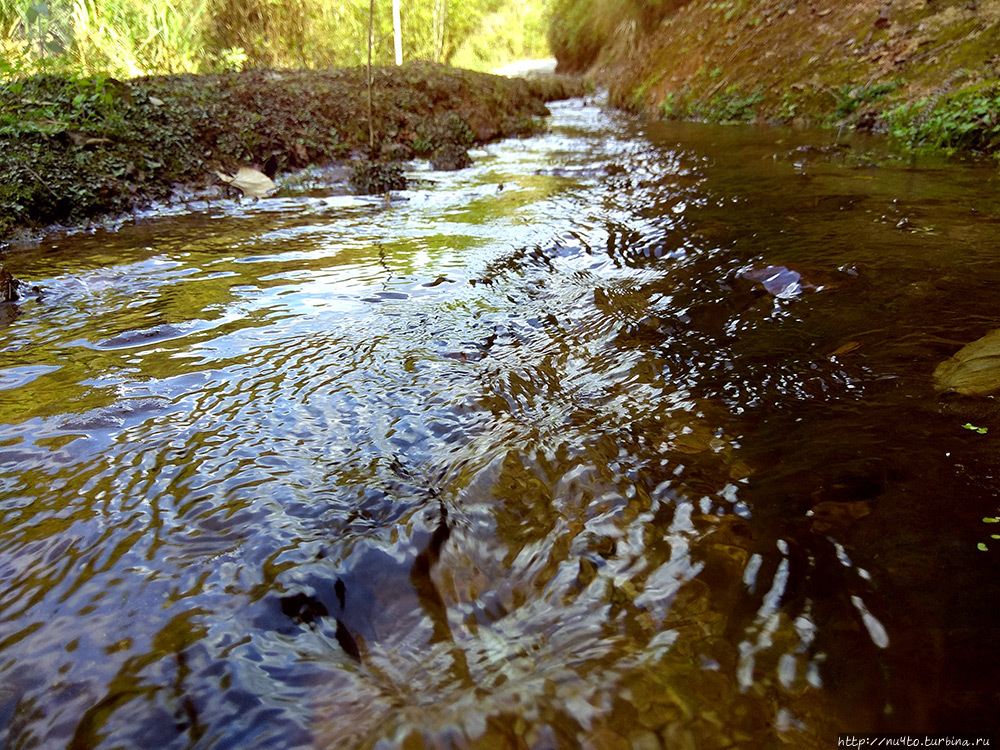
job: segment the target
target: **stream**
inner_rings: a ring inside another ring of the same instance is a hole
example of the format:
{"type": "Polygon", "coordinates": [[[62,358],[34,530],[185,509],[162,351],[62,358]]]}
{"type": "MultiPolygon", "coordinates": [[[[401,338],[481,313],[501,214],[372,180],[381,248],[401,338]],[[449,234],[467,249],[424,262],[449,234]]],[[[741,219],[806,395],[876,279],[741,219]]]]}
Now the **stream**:
{"type": "Polygon", "coordinates": [[[936,393],[931,376],[937,364],[999,325],[1000,182],[995,165],[897,158],[875,139],[833,145],[835,132],[638,122],[586,100],[555,103],[548,134],[473,150],[474,167],[449,174],[412,164],[412,189],[385,198],[355,197],[298,179],[270,199],[166,206],[116,230],[64,233],[7,254],[6,267],[39,290],[0,310],[0,745],[13,749],[638,748],[833,748],[838,732],[997,731],[1000,720],[1000,537],[1000,472],[1000,412],[992,401],[936,393]]]}

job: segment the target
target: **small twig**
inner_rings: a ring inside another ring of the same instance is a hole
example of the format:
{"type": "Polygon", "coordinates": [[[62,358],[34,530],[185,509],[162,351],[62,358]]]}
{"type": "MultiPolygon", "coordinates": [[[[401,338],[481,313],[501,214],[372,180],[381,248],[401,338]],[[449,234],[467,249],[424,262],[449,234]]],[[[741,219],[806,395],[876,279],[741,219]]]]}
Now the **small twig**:
{"type": "Polygon", "coordinates": [[[32,168],[25,163],[21,165],[40,183],[47,189],[52,196],[58,200],[59,198],[58,194],[40,177],[32,168]]]}

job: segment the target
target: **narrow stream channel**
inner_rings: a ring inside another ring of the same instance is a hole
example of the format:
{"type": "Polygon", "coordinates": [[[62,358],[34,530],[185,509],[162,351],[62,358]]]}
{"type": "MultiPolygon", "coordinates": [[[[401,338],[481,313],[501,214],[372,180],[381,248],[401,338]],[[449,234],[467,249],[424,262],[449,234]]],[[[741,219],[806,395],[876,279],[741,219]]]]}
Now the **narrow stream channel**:
{"type": "Polygon", "coordinates": [[[57,236],[7,257],[7,267],[42,291],[0,311],[0,745],[11,748],[130,749],[462,748],[833,748],[837,732],[996,731],[1000,694],[998,530],[982,520],[999,516],[1000,414],[992,402],[937,395],[930,376],[939,362],[1000,324],[1000,194],[995,167],[883,160],[876,142],[826,148],[833,134],[735,127],[641,125],[578,99],[554,106],[550,134],[489,146],[461,173],[413,172],[424,183],[387,201],[290,188],[273,199],[166,210],[117,231],[57,236]]]}

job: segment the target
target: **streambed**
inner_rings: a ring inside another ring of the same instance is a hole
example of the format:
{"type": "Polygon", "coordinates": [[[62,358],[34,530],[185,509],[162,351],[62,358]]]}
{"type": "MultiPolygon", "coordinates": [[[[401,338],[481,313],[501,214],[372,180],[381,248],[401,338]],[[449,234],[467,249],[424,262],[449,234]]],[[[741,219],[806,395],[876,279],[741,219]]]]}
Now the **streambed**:
{"type": "Polygon", "coordinates": [[[643,126],[579,99],[553,105],[550,133],[474,151],[476,166],[453,174],[413,167],[422,185],[386,200],[293,189],[266,200],[165,210],[117,231],[55,236],[10,260],[15,273],[42,291],[4,309],[0,390],[0,737],[8,747],[137,748],[518,747],[831,748],[838,731],[995,731],[998,702],[997,569],[997,452],[1000,423],[991,402],[935,393],[932,374],[938,363],[996,326],[1000,206],[995,169],[973,164],[899,161],[874,141],[832,147],[830,133],[676,124],[643,126]]]}

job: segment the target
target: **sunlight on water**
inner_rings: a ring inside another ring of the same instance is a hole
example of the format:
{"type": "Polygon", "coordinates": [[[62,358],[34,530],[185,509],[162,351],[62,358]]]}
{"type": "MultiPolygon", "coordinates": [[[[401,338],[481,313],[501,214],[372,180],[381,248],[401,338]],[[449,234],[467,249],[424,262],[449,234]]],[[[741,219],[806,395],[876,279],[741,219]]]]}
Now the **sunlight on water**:
{"type": "Polygon", "coordinates": [[[556,106],[550,134],[483,148],[471,170],[446,174],[415,166],[419,186],[381,200],[306,191],[255,203],[191,205],[113,232],[61,236],[4,260],[40,291],[6,309],[0,387],[0,733],[6,746],[83,748],[568,747],[714,748],[829,747],[837,731],[926,731],[981,712],[969,691],[991,695],[970,643],[986,622],[974,602],[998,587],[975,557],[979,518],[997,512],[991,486],[993,438],[962,431],[966,405],[937,399],[928,380],[935,363],[994,325],[993,297],[998,209],[976,167],[866,166],[869,146],[821,151],[801,145],[830,135],[682,125],[641,127],[579,100],[556,106]],[[963,607],[940,606],[944,586],[963,607]]]}

